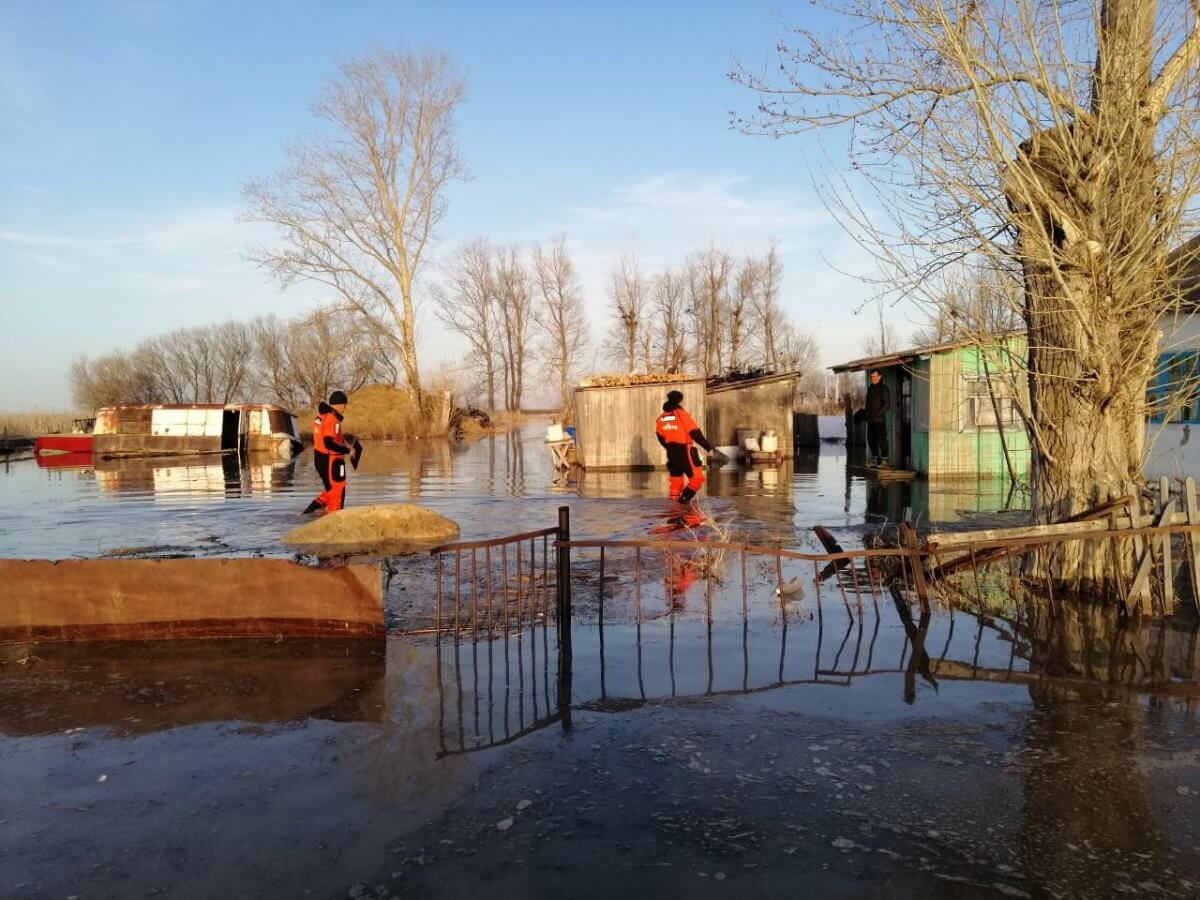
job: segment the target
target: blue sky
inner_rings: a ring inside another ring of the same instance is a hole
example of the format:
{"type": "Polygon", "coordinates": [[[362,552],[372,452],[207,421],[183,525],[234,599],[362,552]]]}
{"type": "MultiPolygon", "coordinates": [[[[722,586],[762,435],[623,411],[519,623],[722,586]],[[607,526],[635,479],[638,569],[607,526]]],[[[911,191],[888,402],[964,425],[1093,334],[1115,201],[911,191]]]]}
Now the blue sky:
{"type": "MultiPolygon", "coordinates": [[[[712,239],[742,253],[779,239],[785,264],[784,301],[793,317],[819,336],[827,363],[857,355],[869,317],[853,315],[866,290],[830,266],[861,270],[866,262],[818,203],[808,166],[825,158],[812,138],[774,140],[742,136],[728,129],[728,109],[752,110],[755,98],[726,79],[734,55],[755,66],[773,66],[772,48],[786,22],[821,27],[808,4],[722,3],[266,3],[201,2],[23,3],[5,0],[0,9],[0,322],[9,341],[0,363],[0,409],[68,407],[67,365],[79,354],[98,354],[168,329],[269,312],[298,313],[322,298],[312,287],[282,291],[242,256],[247,243],[271,237],[238,219],[243,182],[278,168],[286,142],[313,126],[308,104],[340,61],[382,46],[444,49],[465,72],[469,92],[460,114],[460,142],[473,178],[455,189],[451,211],[440,232],[438,257],[475,234],[503,243],[528,243],[566,232],[582,274],[595,333],[606,325],[606,272],[624,250],[639,250],[646,270],[673,263],[712,239]]],[[[423,323],[431,362],[454,359],[460,350],[426,311],[423,323]]],[[[913,324],[896,315],[902,333],[913,324]]]]}

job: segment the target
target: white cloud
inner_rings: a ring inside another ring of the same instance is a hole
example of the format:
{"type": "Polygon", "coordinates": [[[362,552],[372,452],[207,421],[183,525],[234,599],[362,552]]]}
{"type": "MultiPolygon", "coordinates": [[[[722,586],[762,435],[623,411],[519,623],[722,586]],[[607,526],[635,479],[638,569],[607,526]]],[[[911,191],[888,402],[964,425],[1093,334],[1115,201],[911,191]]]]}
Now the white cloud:
{"type": "Polygon", "coordinates": [[[101,222],[93,219],[52,230],[0,224],[0,268],[5,274],[4,320],[27,337],[0,365],[0,409],[36,401],[52,406],[68,403],[64,373],[70,360],[81,354],[93,355],[133,344],[142,338],[176,328],[237,318],[246,319],[265,312],[295,313],[321,299],[318,290],[307,285],[282,293],[270,276],[243,257],[247,244],[271,238],[261,227],[236,221],[241,208],[225,205],[182,209],[169,214],[110,217],[101,222]],[[60,373],[44,397],[26,398],[14,373],[34,369],[60,373]]]}
{"type": "Polygon", "coordinates": [[[74,238],[58,235],[24,231],[10,228],[0,228],[0,242],[25,246],[48,247],[76,247],[80,243],[74,238]]]}
{"type": "Polygon", "coordinates": [[[663,225],[692,232],[718,233],[728,240],[747,231],[760,232],[809,228],[828,219],[825,211],[798,195],[776,190],[753,190],[747,177],[737,175],[664,173],[616,188],[611,195],[596,205],[567,209],[586,221],[617,224],[640,229],[656,228],[663,225]]]}

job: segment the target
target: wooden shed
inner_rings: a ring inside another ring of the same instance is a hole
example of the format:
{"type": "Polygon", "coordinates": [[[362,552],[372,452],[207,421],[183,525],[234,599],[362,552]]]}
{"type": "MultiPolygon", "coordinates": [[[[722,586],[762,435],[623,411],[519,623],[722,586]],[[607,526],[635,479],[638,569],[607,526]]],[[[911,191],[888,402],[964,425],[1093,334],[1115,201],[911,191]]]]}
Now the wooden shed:
{"type": "Polygon", "coordinates": [[[878,370],[892,400],[887,416],[890,466],[933,478],[1007,478],[1010,472],[1020,479],[1029,472],[1031,460],[1030,442],[1016,405],[1025,398],[1026,382],[1020,361],[1025,355],[1024,336],[1016,332],[992,335],[984,342],[965,339],[858,360],[831,368],[836,373],[878,370]]]}
{"type": "Polygon", "coordinates": [[[577,423],[576,446],[579,463],[585,470],[630,470],[658,468],[665,465],[665,455],[656,439],[655,422],[670,390],[680,390],[684,396],[683,405],[697,422],[706,422],[705,378],[698,376],[675,375],[604,376],[585,380],[575,389],[575,406],[577,423]]]}
{"type": "Polygon", "coordinates": [[[710,382],[705,401],[705,434],[715,446],[736,446],[738,429],[763,431],[772,430],[778,437],[778,445],[786,453],[790,453],[793,445],[793,409],[796,383],[799,378],[794,372],[748,379],[710,382]]]}

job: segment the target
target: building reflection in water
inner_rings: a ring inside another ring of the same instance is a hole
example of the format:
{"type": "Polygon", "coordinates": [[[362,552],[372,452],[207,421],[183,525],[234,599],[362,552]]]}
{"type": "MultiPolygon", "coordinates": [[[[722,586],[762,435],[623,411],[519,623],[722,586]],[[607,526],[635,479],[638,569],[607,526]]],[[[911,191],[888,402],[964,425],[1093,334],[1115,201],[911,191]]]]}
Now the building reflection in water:
{"type": "Polygon", "coordinates": [[[108,459],[87,454],[66,454],[36,458],[38,467],[45,469],[91,471],[100,490],[110,494],[133,493],[151,494],[165,499],[203,495],[226,496],[248,496],[269,494],[288,490],[294,482],[299,462],[298,458],[282,461],[269,454],[252,454],[244,458],[234,454],[191,456],[131,457],[108,459]]]}

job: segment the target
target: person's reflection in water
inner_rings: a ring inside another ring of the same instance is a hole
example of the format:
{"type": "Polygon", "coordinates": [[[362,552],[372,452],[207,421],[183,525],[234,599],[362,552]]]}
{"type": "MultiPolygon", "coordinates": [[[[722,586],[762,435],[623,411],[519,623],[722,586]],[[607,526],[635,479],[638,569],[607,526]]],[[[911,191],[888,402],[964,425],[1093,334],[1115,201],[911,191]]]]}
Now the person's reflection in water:
{"type": "Polygon", "coordinates": [[[894,524],[905,520],[911,496],[911,485],[906,482],[883,482],[875,478],[867,478],[866,483],[866,511],[868,521],[881,524],[888,523],[894,524]]]}
{"type": "MultiPolygon", "coordinates": [[[[699,547],[696,551],[670,551],[665,554],[664,590],[670,609],[679,610],[686,607],[686,591],[701,577],[695,556],[702,551],[699,547]]],[[[672,514],[665,522],[650,529],[651,536],[663,540],[693,540],[700,544],[706,537],[696,531],[704,525],[704,515],[692,504],[674,504],[672,514]]]]}

